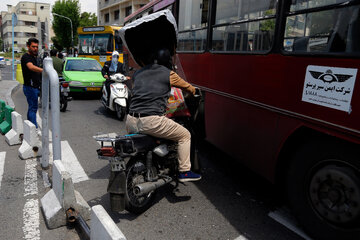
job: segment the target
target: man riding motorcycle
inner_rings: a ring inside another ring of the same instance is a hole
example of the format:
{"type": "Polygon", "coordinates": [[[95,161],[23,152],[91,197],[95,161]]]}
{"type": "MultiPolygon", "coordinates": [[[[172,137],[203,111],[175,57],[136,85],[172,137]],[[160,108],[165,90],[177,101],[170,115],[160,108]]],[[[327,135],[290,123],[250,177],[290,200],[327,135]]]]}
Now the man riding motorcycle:
{"type": "Polygon", "coordinates": [[[178,76],[172,69],[171,55],[168,49],[163,48],[153,53],[149,53],[145,61],[139,62],[142,68],[136,72],[133,77],[133,82],[132,99],[130,103],[130,108],[126,123],[128,133],[141,133],[151,135],[155,137],[167,139],[178,142],[179,181],[181,182],[192,181],[196,181],[201,179],[201,175],[195,173],[191,171],[190,154],[191,135],[189,131],[181,125],[170,119],[165,116],[167,102],[172,86],[180,88],[189,92],[195,95],[195,88],[190,84],[178,76]]]}
{"type": "MultiPolygon", "coordinates": [[[[105,62],[101,72],[104,78],[106,79],[104,83],[106,88],[108,98],[107,101],[107,105],[109,105],[110,93],[110,85],[115,82],[112,80],[110,80],[110,75],[117,73],[120,73],[125,75],[125,72],[124,67],[122,63],[118,61],[119,59],[119,54],[117,51],[113,51],[111,59],[111,61],[107,61],[105,62]]],[[[128,77],[127,77],[128,79],[130,78],[128,77]]]]}

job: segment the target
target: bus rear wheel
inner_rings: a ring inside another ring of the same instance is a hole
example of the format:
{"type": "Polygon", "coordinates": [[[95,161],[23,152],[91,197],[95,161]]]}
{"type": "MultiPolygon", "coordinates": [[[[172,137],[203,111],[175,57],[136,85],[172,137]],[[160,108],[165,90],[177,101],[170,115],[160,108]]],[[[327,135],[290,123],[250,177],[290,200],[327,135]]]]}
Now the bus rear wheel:
{"type": "Polygon", "coordinates": [[[360,163],[357,157],[360,154],[354,150],[355,148],[336,141],[318,141],[309,143],[301,147],[294,156],[293,160],[288,172],[287,183],[287,189],[289,204],[303,227],[313,238],[330,240],[341,239],[354,239],[354,236],[360,236],[360,163]]]}

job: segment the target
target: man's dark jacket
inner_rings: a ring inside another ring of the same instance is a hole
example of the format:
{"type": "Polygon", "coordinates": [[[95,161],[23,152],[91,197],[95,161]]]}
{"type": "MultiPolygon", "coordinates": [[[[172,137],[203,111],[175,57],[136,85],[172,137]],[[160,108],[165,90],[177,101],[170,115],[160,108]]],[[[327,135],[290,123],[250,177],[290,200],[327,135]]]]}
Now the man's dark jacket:
{"type": "Polygon", "coordinates": [[[125,74],[125,71],[122,63],[118,62],[117,67],[117,68],[116,72],[110,72],[109,68],[110,70],[111,61],[106,61],[104,64],[104,65],[101,72],[102,72],[102,76],[107,75],[110,77],[110,75],[114,73],[118,73],[125,74]]]}

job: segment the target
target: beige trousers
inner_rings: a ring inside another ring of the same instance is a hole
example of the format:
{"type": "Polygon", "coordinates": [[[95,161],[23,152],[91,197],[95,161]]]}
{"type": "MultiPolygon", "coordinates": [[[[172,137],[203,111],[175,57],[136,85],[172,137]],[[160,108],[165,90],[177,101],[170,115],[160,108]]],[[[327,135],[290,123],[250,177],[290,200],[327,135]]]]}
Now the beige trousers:
{"type": "Polygon", "coordinates": [[[134,117],[130,115],[127,115],[126,126],[128,133],[141,133],[150,135],[155,137],[167,139],[178,142],[178,151],[179,171],[183,172],[185,171],[189,171],[191,167],[190,158],[190,151],[191,135],[189,131],[185,128],[179,124],[172,120],[164,116],[134,117]]]}

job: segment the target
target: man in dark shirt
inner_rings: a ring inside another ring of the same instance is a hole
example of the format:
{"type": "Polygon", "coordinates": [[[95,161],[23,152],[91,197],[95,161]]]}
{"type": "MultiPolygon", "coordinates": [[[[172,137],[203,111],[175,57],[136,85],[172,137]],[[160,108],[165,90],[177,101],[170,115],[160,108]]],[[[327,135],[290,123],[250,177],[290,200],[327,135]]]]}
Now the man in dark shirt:
{"type": "Polygon", "coordinates": [[[21,59],[21,64],[24,81],[23,90],[24,94],[27,98],[28,106],[27,119],[30,121],[38,128],[36,120],[36,113],[38,109],[38,97],[40,89],[41,81],[41,74],[43,69],[39,67],[40,65],[39,61],[37,57],[38,53],[38,45],[39,41],[35,38],[29,38],[27,44],[28,52],[23,55],[21,59]]]}
{"type": "MultiPolygon", "coordinates": [[[[193,94],[194,95],[196,90],[193,86],[178,76],[172,69],[170,50],[164,48],[158,51],[156,59],[149,58],[146,63],[140,62],[142,68],[135,73],[133,77],[134,86],[132,98],[130,105],[129,113],[127,117],[126,125],[128,133],[142,133],[161,138],[167,139],[178,142],[178,146],[179,178],[179,182],[194,181],[201,180],[201,175],[191,171],[190,153],[191,143],[191,134],[186,128],[165,116],[166,109],[168,100],[172,86],[180,88],[193,94]]],[[[153,53],[148,56],[154,56],[153,53]]]]}

